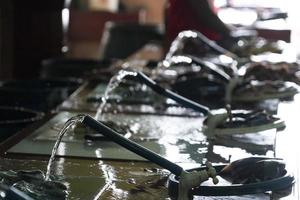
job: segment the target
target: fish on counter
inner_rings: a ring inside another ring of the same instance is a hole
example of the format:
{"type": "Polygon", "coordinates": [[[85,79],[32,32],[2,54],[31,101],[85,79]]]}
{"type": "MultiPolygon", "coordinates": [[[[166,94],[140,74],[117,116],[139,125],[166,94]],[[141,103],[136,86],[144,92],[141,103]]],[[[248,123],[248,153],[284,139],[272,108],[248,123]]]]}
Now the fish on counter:
{"type": "Polygon", "coordinates": [[[245,184],[261,182],[265,181],[270,180],[284,176],[287,172],[285,168],[285,164],[283,160],[277,158],[255,157],[250,157],[238,160],[237,160],[225,166],[218,174],[218,175],[234,184],[245,184]]]}
{"type": "Polygon", "coordinates": [[[300,67],[299,63],[290,63],[284,62],[276,63],[264,62],[260,62],[258,63],[253,63],[247,64],[244,68],[245,73],[244,75],[245,79],[250,80],[257,80],[261,81],[266,80],[278,80],[296,82],[294,83],[300,84],[300,67]]]}
{"type": "Polygon", "coordinates": [[[252,80],[250,81],[246,81],[242,84],[239,85],[234,89],[232,97],[233,101],[245,102],[249,102],[258,101],[269,99],[284,99],[293,97],[293,96],[299,92],[299,86],[296,84],[291,82],[276,80],[278,81],[262,81],[252,80]]]}

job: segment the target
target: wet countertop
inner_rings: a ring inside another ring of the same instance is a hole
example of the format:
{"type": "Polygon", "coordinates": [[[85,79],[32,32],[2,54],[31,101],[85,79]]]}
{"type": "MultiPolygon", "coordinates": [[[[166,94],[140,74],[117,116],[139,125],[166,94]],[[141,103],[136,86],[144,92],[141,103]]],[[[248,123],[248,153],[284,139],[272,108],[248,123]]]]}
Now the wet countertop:
{"type": "MultiPolygon", "coordinates": [[[[245,199],[299,199],[299,174],[300,160],[299,155],[298,112],[300,105],[300,96],[296,95],[293,101],[280,102],[278,106],[278,115],[286,121],[286,128],[281,131],[271,130],[258,133],[219,138],[213,141],[207,139],[200,129],[204,118],[198,115],[186,115],[187,111],[181,111],[177,116],[163,109],[160,113],[151,112],[151,105],[146,109],[137,108],[135,113],[120,112],[115,114],[108,109],[104,116],[110,120],[130,124],[134,133],[129,138],[149,148],[186,169],[197,167],[208,160],[215,164],[226,163],[238,159],[250,156],[263,155],[282,158],[286,161],[288,171],[295,176],[296,181],[292,189],[279,193],[267,193],[251,195],[220,197],[195,197],[194,199],[204,200],[209,199],[230,199],[234,200],[245,199]]],[[[83,137],[70,132],[64,138],[59,149],[52,173],[59,180],[66,183],[68,190],[68,199],[170,199],[166,185],[169,172],[118,146],[110,141],[98,141],[88,145],[83,137]]],[[[75,101],[81,98],[81,104],[83,97],[94,91],[89,87],[83,87],[62,104],[58,113],[51,116],[43,122],[25,131],[18,136],[20,142],[7,144],[2,144],[3,156],[0,160],[0,167],[2,171],[13,170],[39,170],[46,171],[47,162],[59,128],[66,119],[79,113],[84,113],[94,116],[93,105],[80,105],[75,101]]],[[[132,60],[151,59],[159,59],[158,46],[147,46],[137,54],[132,56],[132,60]],[[147,54],[150,58],[145,57],[147,54]]],[[[129,58],[126,62],[132,62],[129,58]]]]}

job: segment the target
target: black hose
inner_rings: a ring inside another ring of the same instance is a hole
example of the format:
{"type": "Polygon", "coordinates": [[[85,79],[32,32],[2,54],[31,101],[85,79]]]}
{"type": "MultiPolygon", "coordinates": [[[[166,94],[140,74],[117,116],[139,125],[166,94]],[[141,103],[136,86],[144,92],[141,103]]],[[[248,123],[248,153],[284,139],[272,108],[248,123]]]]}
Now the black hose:
{"type": "Polygon", "coordinates": [[[130,140],[129,140],[110,128],[102,123],[95,120],[91,117],[89,116],[85,116],[82,122],[82,123],[107,137],[113,141],[129,150],[146,159],[168,170],[174,174],[178,176],[180,176],[183,170],[182,167],[181,167],[174,163],[166,159],[152,151],[130,140]]]}
{"type": "Polygon", "coordinates": [[[204,115],[208,115],[209,111],[209,108],[200,104],[197,103],[184,97],[169,90],[162,87],[143,73],[142,72],[138,72],[136,78],[140,81],[145,84],[149,87],[154,91],[159,94],[169,98],[186,107],[189,108],[193,109],[204,114],[204,115]]]}

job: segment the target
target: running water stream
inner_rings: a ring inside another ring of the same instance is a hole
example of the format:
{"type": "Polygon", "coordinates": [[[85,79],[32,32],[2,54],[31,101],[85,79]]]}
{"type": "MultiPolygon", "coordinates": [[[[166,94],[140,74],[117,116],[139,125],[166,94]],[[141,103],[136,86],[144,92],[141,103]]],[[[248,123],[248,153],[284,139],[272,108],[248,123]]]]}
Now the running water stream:
{"type": "MultiPolygon", "coordinates": [[[[95,117],[96,120],[102,120],[101,114],[102,114],[104,108],[106,103],[114,89],[117,88],[126,76],[136,76],[137,74],[138,73],[124,70],[120,70],[116,75],[111,78],[109,82],[102,98],[102,101],[97,110],[95,117]]],[[[47,168],[45,179],[46,181],[50,181],[50,175],[53,167],[52,166],[55,159],[55,156],[58,149],[60,143],[63,137],[68,130],[72,129],[75,124],[78,123],[82,122],[82,121],[86,115],[82,114],[71,118],[65,123],[63,127],[60,131],[57,138],[52,150],[51,156],[48,163],[47,168]]]]}
{"type": "Polygon", "coordinates": [[[126,76],[135,76],[138,74],[135,72],[123,70],[120,70],[118,73],[111,78],[107,86],[103,96],[101,99],[102,100],[101,103],[98,108],[96,113],[95,118],[97,120],[103,120],[103,118],[101,116],[103,112],[103,110],[106,104],[108,99],[109,99],[111,94],[112,94],[113,90],[116,89],[126,76]]]}
{"type": "Polygon", "coordinates": [[[53,147],[52,151],[51,156],[48,162],[47,169],[46,173],[45,178],[46,181],[50,181],[50,175],[53,167],[52,167],[59,144],[60,144],[63,137],[68,130],[72,129],[73,125],[74,125],[77,123],[82,122],[82,121],[86,115],[79,115],[74,117],[73,117],[68,120],[64,125],[62,129],[60,131],[58,135],[58,137],[53,147]]]}

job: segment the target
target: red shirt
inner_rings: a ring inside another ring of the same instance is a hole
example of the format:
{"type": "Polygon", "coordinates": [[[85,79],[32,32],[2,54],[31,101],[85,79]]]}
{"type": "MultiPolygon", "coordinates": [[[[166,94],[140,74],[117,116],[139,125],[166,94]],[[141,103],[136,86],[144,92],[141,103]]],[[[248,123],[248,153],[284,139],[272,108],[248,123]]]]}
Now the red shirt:
{"type": "MultiPolygon", "coordinates": [[[[218,33],[202,24],[201,21],[197,20],[197,18],[195,15],[194,11],[186,1],[187,0],[169,0],[168,18],[167,27],[167,40],[169,41],[173,41],[177,36],[179,32],[186,30],[193,30],[201,32],[203,34],[210,39],[215,40],[220,39],[220,35],[218,33]]],[[[202,1],[204,0],[200,0],[198,1],[202,1]]]]}

